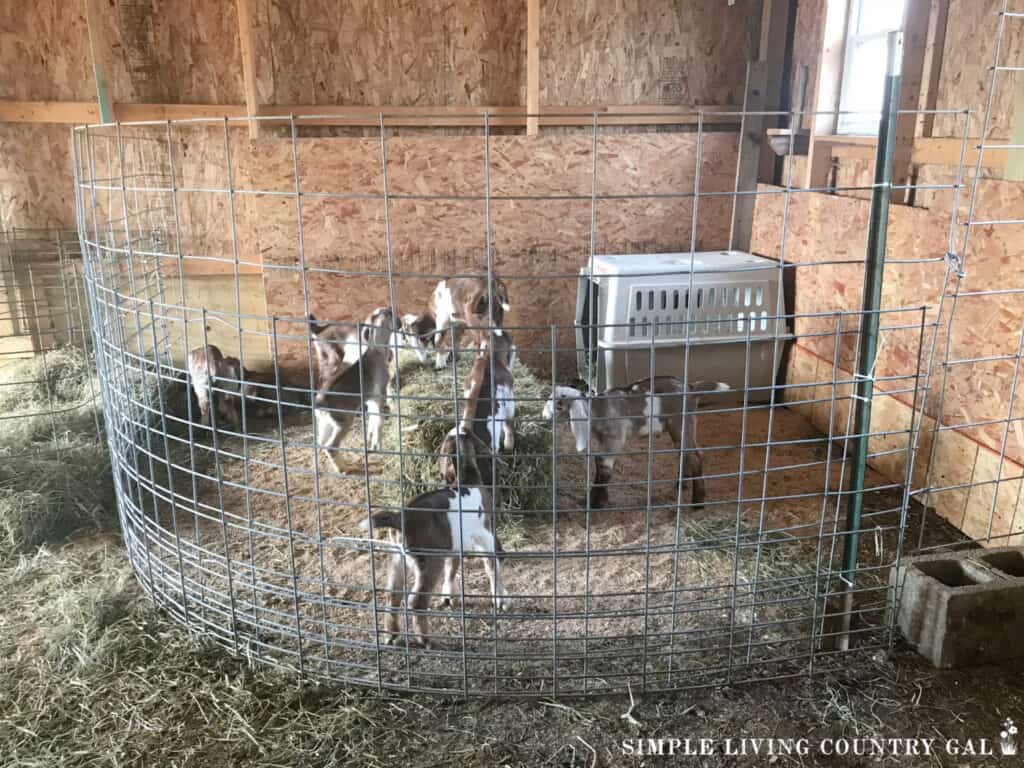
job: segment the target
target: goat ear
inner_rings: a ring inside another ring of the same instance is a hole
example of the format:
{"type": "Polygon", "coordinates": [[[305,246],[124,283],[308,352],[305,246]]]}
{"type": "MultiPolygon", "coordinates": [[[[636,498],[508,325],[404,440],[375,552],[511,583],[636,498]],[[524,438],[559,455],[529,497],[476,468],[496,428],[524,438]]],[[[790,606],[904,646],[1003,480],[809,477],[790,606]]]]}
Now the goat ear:
{"type": "Polygon", "coordinates": [[[370,327],[364,326],[361,333],[364,342],[369,343],[371,336],[370,327]]]}
{"type": "Polygon", "coordinates": [[[570,405],[571,422],[570,422],[575,440],[577,453],[581,453],[586,451],[589,440],[589,406],[584,398],[577,397],[572,399],[570,405]]]}

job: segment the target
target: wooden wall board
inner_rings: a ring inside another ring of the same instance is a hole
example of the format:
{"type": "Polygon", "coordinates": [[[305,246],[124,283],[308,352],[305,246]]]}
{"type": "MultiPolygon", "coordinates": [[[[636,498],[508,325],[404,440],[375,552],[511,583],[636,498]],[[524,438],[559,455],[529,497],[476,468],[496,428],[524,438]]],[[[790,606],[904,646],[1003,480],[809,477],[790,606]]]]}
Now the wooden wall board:
{"type": "Polygon", "coordinates": [[[271,56],[257,57],[258,81],[272,84],[272,92],[260,92],[268,104],[433,104],[508,105],[525,103],[525,3],[518,0],[493,0],[484,4],[470,0],[412,2],[405,0],[306,0],[261,0],[254,12],[264,20],[271,56]]]}
{"type": "Polygon", "coordinates": [[[41,126],[26,124],[0,124],[0,228],[23,227],[62,227],[73,226],[75,221],[75,207],[70,155],[70,132],[66,126],[41,126]]]}
{"type": "MultiPolygon", "coordinates": [[[[933,323],[946,270],[945,261],[917,264],[898,261],[941,258],[947,250],[950,212],[938,204],[931,210],[894,206],[891,210],[882,308],[909,308],[905,314],[884,316],[883,325],[916,321],[921,306],[927,306],[926,322],[933,323]]],[[[790,197],[785,259],[803,265],[863,257],[868,211],[868,201],[811,193],[797,193],[790,197]]],[[[1019,340],[1024,309],[1024,294],[961,297],[952,327],[952,359],[1014,355],[1019,340]]],[[[944,425],[963,425],[1006,417],[1014,360],[995,360],[951,366],[945,386],[944,425]]],[[[1020,226],[978,227],[972,237],[963,290],[971,291],[1024,286],[1024,258],[1020,226]]],[[[860,309],[863,267],[852,264],[797,268],[795,309],[798,314],[860,309]]],[[[885,331],[876,370],[876,376],[908,376],[916,370],[920,334],[916,328],[885,331]]],[[[755,251],[777,258],[780,253],[780,225],[784,195],[760,196],[755,214],[755,251]]],[[[980,183],[976,215],[982,218],[1004,218],[1021,209],[1023,191],[1015,184],[987,179],[980,183]]],[[[971,438],[998,452],[1004,435],[1002,423],[969,429],[971,438]]],[[[831,335],[800,339],[800,344],[825,360],[833,360],[834,349],[831,335]]],[[[830,333],[835,321],[830,317],[797,319],[797,334],[830,333]]],[[[854,368],[856,335],[852,333],[843,335],[839,363],[846,371],[854,368]]],[[[1024,463],[1024,438],[1012,429],[1007,441],[1008,455],[1024,463]]],[[[929,398],[927,416],[936,417],[941,380],[936,375],[929,398]]],[[[1024,391],[1018,389],[1014,404],[1014,415],[1024,414],[1024,391]]],[[[880,389],[894,389],[895,383],[881,383],[880,389]]],[[[850,330],[856,329],[856,317],[849,318],[850,330]]],[[[937,342],[944,347],[945,336],[940,334],[937,342]]],[[[897,398],[909,404],[909,394],[897,398]]]]}
{"type": "Polygon", "coordinates": [[[756,0],[739,0],[731,6],[711,0],[545,0],[541,1],[540,60],[540,104],[545,105],[592,103],[741,103],[746,63],[758,57],[760,2],[756,0]]]}
{"type": "MultiPolygon", "coordinates": [[[[998,492],[993,482],[1000,466],[999,453],[956,430],[933,431],[934,421],[926,417],[922,423],[914,470],[913,487],[917,489],[925,487],[933,439],[937,439],[931,481],[933,487],[946,489],[922,496],[920,500],[969,536],[979,538],[989,536],[989,521],[992,520],[993,546],[1024,543],[1024,511],[1021,507],[1020,480],[1013,479],[1024,473],[1024,466],[1010,458],[1003,461],[998,492]],[[968,488],[950,487],[973,483],[978,485],[968,488]],[[994,511],[992,503],[995,492],[997,496],[994,511]]],[[[798,344],[791,348],[786,375],[787,383],[816,384],[812,387],[787,387],[784,396],[788,406],[824,433],[829,433],[830,404],[799,404],[814,397],[825,398],[829,396],[833,374],[832,361],[824,359],[798,344]]],[[[871,433],[903,431],[894,435],[878,435],[869,439],[870,454],[894,449],[896,453],[872,458],[869,462],[872,468],[893,482],[901,482],[906,474],[906,441],[911,419],[911,406],[896,397],[876,393],[873,403],[871,433]]],[[[832,437],[844,436],[851,401],[847,391],[838,394],[832,437]]],[[[841,375],[848,377],[850,371],[843,371],[841,375]]]]}
{"type": "MultiPolygon", "coordinates": [[[[827,7],[826,0],[799,0],[793,40],[790,89],[792,105],[794,109],[799,108],[801,76],[805,66],[807,69],[807,95],[806,110],[812,110],[821,56],[827,7]]],[[[801,127],[809,130],[813,121],[811,116],[805,114],[801,121],[801,127]]]]}
{"type": "MultiPolygon", "coordinates": [[[[585,136],[528,138],[522,135],[492,138],[492,193],[496,196],[545,195],[580,195],[583,200],[509,199],[492,201],[491,216],[495,271],[509,282],[513,297],[512,325],[572,324],[576,275],[590,249],[592,138],[585,136]]],[[[401,198],[405,195],[482,195],[485,187],[483,144],[476,138],[455,137],[442,139],[397,138],[387,142],[389,192],[397,196],[389,208],[394,271],[435,274],[486,270],[486,211],[482,200],[434,200],[401,198]]],[[[304,254],[313,311],[327,317],[361,317],[373,306],[388,302],[384,208],[381,200],[310,198],[303,199],[304,254]],[[377,272],[375,277],[346,277],[316,271],[324,269],[377,272]]],[[[638,134],[601,137],[599,142],[598,188],[605,194],[692,193],[696,137],[692,134],[638,134]]],[[[692,220],[692,199],[624,199],[599,201],[596,212],[597,251],[689,249],[692,220]]],[[[297,212],[293,200],[280,199],[276,217],[266,210],[258,218],[260,228],[243,237],[262,255],[269,313],[281,316],[304,316],[303,282],[299,267],[297,212]]],[[[379,194],[382,189],[379,141],[371,139],[300,140],[300,172],[304,190],[379,194]]],[[[264,189],[286,189],[294,180],[290,144],[257,144],[245,149],[251,156],[240,161],[240,182],[264,189]]],[[[702,189],[710,192],[730,189],[735,158],[735,134],[708,134],[703,138],[702,189]]],[[[703,198],[699,206],[698,247],[719,247],[727,236],[728,198],[703,198]]],[[[397,281],[398,301],[403,308],[422,305],[437,278],[409,278],[397,281]]],[[[520,347],[537,349],[533,361],[549,366],[547,330],[524,332],[520,347]]]]}
{"type": "Polygon", "coordinates": [[[96,95],[85,27],[83,2],[58,2],[54,0],[27,3],[22,0],[0,0],[0,99],[30,101],[38,100],[71,101],[95,100],[96,95]]]}
{"type": "MultiPolygon", "coordinates": [[[[990,68],[994,62],[996,34],[1002,0],[950,0],[944,55],[937,97],[937,109],[959,109],[968,108],[972,110],[970,136],[979,136],[990,82],[990,68]]],[[[1015,72],[1000,72],[997,76],[989,134],[990,139],[1005,139],[1011,135],[1014,100],[1015,72]]],[[[1009,66],[1024,66],[1024,28],[1019,19],[1006,20],[999,64],[1009,66]]],[[[962,136],[962,121],[951,115],[936,115],[933,135],[956,137],[962,136]]]]}

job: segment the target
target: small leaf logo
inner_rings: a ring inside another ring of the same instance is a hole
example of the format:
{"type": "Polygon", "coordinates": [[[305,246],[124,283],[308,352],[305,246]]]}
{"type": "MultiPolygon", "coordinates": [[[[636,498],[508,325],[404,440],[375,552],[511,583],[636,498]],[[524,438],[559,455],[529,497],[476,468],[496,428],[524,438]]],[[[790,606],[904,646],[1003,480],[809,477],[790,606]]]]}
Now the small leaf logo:
{"type": "Polygon", "coordinates": [[[1008,718],[1003,722],[1003,728],[1000,733],[1000,745],[1001,751],[1004,756],[1018,755],[1018,751],[1016,737],[1018,729],[1013,720],[1008,718]]]}

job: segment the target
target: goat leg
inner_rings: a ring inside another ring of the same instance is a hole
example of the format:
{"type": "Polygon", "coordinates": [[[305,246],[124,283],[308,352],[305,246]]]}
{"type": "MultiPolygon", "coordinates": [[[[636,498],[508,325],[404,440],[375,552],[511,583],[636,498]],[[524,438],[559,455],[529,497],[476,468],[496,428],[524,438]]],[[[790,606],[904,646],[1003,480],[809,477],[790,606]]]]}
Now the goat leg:
{"type": "Polygon", "coordinates": [[[441,606],[448,608],[453,607],[454,601],[454,577],[458,574],[459,568],[459,558],[456,556],[445,558],[443,581],[441,606]]]}
{"type": "Polygon", "coordinates": [[[386,588],[388,592],[386,596],[389,608],[386,616],[385,625],[387,636],[385,643],[390,644],[395,642],[400,632],[399,612],[398,610],[402,601],[405,579],[404,580],[405,558],[401,555],[396,554],[391,557],[386,588]]]}
{"type": "Polygon", "coordinates": [[[589,494],[589,505],[591,509],[599,509],[607,505],[609,496],[607,486],[611,479],[615,461],[613,457],[605,456],[595,456],[595,474],[594,481],[589,494]]]}
{"type": "Polygon", "coordinates": [[[692,507],[698,510],[704,508],[705,496],[705,483],[703,475],[702,459],[699,452],[693,451],[685,454],[683,465],[684,474],[679,480],[680,488],[682,483],[688,479],[691,483],[692,489],[692,507]]]}

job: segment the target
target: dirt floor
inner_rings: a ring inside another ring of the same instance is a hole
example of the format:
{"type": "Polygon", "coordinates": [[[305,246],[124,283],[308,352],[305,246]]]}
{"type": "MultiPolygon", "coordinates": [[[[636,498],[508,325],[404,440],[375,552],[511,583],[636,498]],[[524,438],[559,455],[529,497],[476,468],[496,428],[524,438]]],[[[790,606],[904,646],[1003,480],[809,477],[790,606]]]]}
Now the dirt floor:
{"type": "MultiPolygon", "coordinates": [[[[797,674],[816,666],[832,668],[845,662],[819,647],[818,638],[834,630],[824,616],[834,605],[842,543],[835,492],[846,469],[841,444],[829,442],[789,409],[741,408],[715,402],[698,420],[698,442],[703,448],[708,504],[697,510],[675,484],[680,458],[665,435],[635,445],[616,467],[610,510],[586,511],[587,462],[575,453],[567,425],[556,429],[557,469],[550,493],[558,507],[503,511],[498,525],[505,549],[504,580],[513,605],[507,613],[494,613],[482,564],[467,561],[454,610],[436,608],[429,617],[433,649],[379,646],[387,556],[371,555],[359,526],[368,513],[410,495],[372,458],[369,476],[358,467],[342,476],[323,458],[314,472],[309,413],[296,407],[281,421],[254,421],[245,437],[218,437],[214,454],[212,434],[197,431],[183,470],[172,474],[173,490],[188,508],[197,497],[201,515],[191,515],[148,494],[145,477],[155,477],[157,486],[169,487],[166,477],[140,463],[141,485],[129,541],[159,603],[244,656],[265,658],[333,679],[401,689],[547,695],[707,686],[797,674]]],[[[869,650],[888,646],[885,624],[888,570],[896,554],[901,491],[869,472],[870,495],[860,555],[855,644],[869,650]]],[[[358,427],[347,446],[362,444],[358,427]]]]}
{"type": "MultiPolygon", "coordinates": [[[[124,539],[109,509],[104,533],[89,532],[0,558],[0,766],[406,766],[839,765],[1013,765],[1013,759],[995,756],[1006,719],[1024,722],[1024,668],[1018,665],[937,672],[883,630],[887,572],[898,540],[900,489],[881,489],[867,496],[853,652],[834,656],[818,644],[834,568],[835,489],[842,473],[841,446],[827,443],[784,407],[772,419],[772,445],[765,474],[768,421],[764,413],[705,414],[699,419],[710,503],[703,511],[676,504],[674,455],[656,454],[650,500],[644,450],[618,467],[611,511],[589,513],[580,507],[586,471],[561,431],[556,437],[561,456],[554,489],[559,519],[515,509],[502,514],[499,526],[509,553],[506,580],[517,601],[511,612],[493,617],[479,564],[469,562],[464,599],[430,617],[437,650],[412,652],[404,646],[378,652],[370,587],[383,562],[352,537],[368,503],[366,480],[325,475],[312,475],[308,420],[296,414],[279,431],[272,420],[254,426],[245,440],[226,437],[214,462],[209,434],[191,448],[138,433],[122,435],[145,448],[118,470],[122,483],[132,471],[145,481],[129,489],[124,539]],[[497,684],[501,698],[442,696],[376,690],[388,686],[484,691],[497,684]],[[209,514],[193,516],[166,502],[172,490],[180,503],[198,498],[209,514]],[[911,754],[891,740],[928,740],[930,754],[911,754]],[[778,739],[772,755],[756,754],[746,739],[778,739]],[[882,753],[830,756],[840,742],[860,754],[882,745],[882,753]],[[740,451],[727,447],[743,441],[743,493],[738,495],[740,451]],[[180,467],[160,474],[160,460],[169,456],[180,467]],[[311,677],[364,679],[369,687],[311,677]],[[135,576],[155,588],[156,606],[135,576]],[[649,756],[650,750],[673,750],[675,756],[649,756]],[[687,688],[677,693],[653,692],[667,686],[687,688]]],[[[369,477],[370,503],[390,504],[396,496],[384,474],[369,477]]],[[[952,541],[955,532],[930,522],[926,542],[952,541]]],[[[916,541],[923,510],[914,506],[907,522],[907,541],[916,541]]]]}

